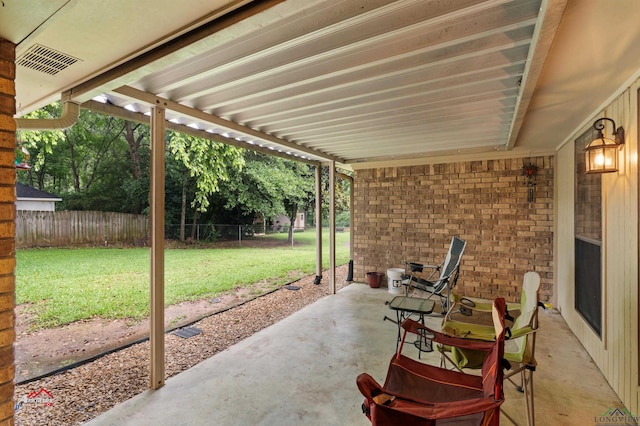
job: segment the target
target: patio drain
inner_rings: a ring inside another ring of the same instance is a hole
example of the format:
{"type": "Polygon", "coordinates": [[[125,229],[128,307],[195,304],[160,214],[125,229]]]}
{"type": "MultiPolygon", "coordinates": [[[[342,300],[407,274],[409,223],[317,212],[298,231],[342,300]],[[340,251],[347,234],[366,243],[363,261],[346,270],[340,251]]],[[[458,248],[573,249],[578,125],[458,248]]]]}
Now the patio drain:
{"type": "Polygon", "coordinates": [[[299,290],[301,288],[300,286],[292,285],[285,285],[284,288],[288,290],[299,290]]]}
{"type": "Polygon", "coordinates": [[[173,334],[180,337],[185,339],[190,338],[199,334],[202,333],[202,330],[198,328],[194,327],[184,327],[186,328],[179,329],[171,333],[173,334]]]}

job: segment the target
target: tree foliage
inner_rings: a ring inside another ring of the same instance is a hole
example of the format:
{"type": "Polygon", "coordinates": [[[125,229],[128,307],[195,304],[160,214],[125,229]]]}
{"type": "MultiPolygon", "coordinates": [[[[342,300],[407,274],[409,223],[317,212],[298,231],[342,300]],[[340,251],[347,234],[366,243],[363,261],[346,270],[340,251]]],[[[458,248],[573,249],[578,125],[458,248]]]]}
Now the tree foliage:
{"type": "Polygon", "coordinates": [[[313,191],[313,175],[309,173],[308,167],[303,164],[285,160],[279,157],[269,156],[250,151],[245,154],[246,164],[242,172],[235,175],[224,186],[223,193],[225,200],[225,207],[229,209],[239,208],[244,214],[261,214],[268,218],[287,213],[287,206],[293,203],[300,203],[306,201],[309,192],[313,191]]]}
{"type": "MultiPolygon", "coordinates": [[[[336,177],[334,190],[336,214],[350,210],[350,182],[349,180],[336,177]]],[[[330,191],[329,183],[329,169],[325,166],[322,171],[322,182],[321,186],[322,196],[322,206],[323,210],[322,215],[325,220],[328,220],[330,199],[329,195],[330,191]]]]}
{"type": "MultiPolygon", "coordinates": [[[[18,132],[18,138],[22,140],[23,146],[29,150],[31,169],[18,173],[18,181],[43,190],[45,187],[58,193],[68,184],[63,179],[68,176],[68,161],[63,148],[57,145],[64,139],[63,131],[24,131],[18,132]]],[[[58,116],[61,110],[58,104],[53,104],[27,115],[26,118],[46,119],[58,116]]]]}
{"type": "MultiPolygon", "coordinates": [[[[270,219],[285,213],[293,223],[299,210],[313,211],[315,204],[315,171],[313,166],[266,155],[182,133],[167,131],[166,182],[166,223],[171,224],[181,223],[183,230],[186,220],[211,223],[250,224],[256,216],[270,219]]],[[[149,196],[150,138],[148,125],[131,122],[82,109],[79,120],[73,127],[62,131],[21,131],[18,136],[31,154],[31,169],[17,174],[20,182],[57,195],[64,199],[57,208],[83,210],[103,210],[136,213],[148,212],[149,196]]],[[[29,114],[33,118],[58,118],[62,110],[58,103],[29,114]]],[[[348,208],[348,188],[339,180],[336,192],[338,209],[348,208]]],[[[324,167],[323,176],[324,210],[328,210],[328,171],[324,167]]]]}
{"type": "MultiPolygon", "coordinates": [[[[303,163],[286,160],[280,157],[270,156],[251,151],[245,153],[246,165],[241,173],[234,175],[224,186],[223,193],[226,209],[238,209],[244,216],[261,216],[265,218],[272,218],[285,213],[293,224],[299,209],[307,207],[314,198],[314,173],[313,168],[303,163]]],[[[292,227],[290,227],[290,240],[292,237],[292,227]]]]}
{"type": "Polygon", "coordinates": [[[209,196],[219,191],[221,181],[228,181],[230,172],[234,170],[241,170],[244,165],[243,149],[177,132],[169,132],[168,143],[169,150],[176,160],[182,164],[188,172],[190,178],[194,179],[196,189],[194,198],[191,205],[199,211],[205,211],[209,206],[209,196]]]}
{"type": "MultiPolygon", "coordinates": [[[[17,174],[19,181],[38,188],[61,196],[63,200],[59,207],[65,209],[92,210],[106,210],[139,213],[143,206],[127,190],[131,176],[127,168],[130,162],[127,146],[122,139],[125,122],[116,118],[81,110],[78,123],[70,128],[59,131],[21,131],[19,136],[32,155],[31,170],[17,174]]],[[[60,112],[59,104],[54,104],[42,110],[34,112],[31,116],[39,118],[50,118],[59,116],[60,112]]]]}

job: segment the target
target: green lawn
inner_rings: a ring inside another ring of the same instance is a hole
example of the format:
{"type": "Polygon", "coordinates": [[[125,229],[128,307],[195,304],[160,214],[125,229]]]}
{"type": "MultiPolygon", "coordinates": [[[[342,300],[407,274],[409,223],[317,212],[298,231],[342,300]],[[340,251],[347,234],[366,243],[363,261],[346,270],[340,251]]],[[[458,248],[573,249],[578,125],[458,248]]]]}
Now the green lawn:
{"type": "MultiPolygon", "coordinates": [[[[91,317],[140,319],[149,315],[149,286],[150,252],[148,248],[52,248],[48,249],[25,249],[17,251],[16,288],[16,304],[28,304],[28,310],[36,315],[35,327],[55,327],[91,317]]],[[[165,251],[165,304],[169,305],[185,301],[212,297],[233,289],[266,280],[274,287],[315,272],[315,231],[294,234],[295,246],[286,244],[286,234],[276,234],[264,237],[279,240],[279,244],[269,248],[213,248],[169,249],[165,251]]],[[[336,233],[336,264],[343,264],[349,261],[349,233],[336,233]]],[[[323,267],[328,268],[328,231],[323,234],[323,267]]]]}

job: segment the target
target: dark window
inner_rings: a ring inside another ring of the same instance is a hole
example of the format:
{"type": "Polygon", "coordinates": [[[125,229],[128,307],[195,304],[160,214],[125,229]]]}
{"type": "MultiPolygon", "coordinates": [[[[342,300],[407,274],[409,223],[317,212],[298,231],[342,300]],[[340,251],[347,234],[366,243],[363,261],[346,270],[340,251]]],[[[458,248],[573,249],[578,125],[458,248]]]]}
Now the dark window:
{"type": "Polygon", "coordinates": [[[583,151],[584,147],[596,137],[595,130],[589,130],[575,140],[575,168],[576,172],[575,207],[575,308],[600,337],[602,328],[602,284],[601,261],[602,227],[602,187],[601,174],[585,174],[585,163],[583,151]]]}

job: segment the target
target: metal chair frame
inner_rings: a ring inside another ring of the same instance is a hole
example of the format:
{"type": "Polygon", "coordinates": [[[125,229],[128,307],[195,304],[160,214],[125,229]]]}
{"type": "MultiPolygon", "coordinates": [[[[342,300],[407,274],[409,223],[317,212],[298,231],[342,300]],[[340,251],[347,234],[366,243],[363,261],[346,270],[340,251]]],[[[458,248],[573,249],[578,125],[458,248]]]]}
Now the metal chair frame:
{"type": "MultiPolygon", "coordinates": [[[[528,291],[535,294],[535,299],[528,301],[534,308],[528,323],[522,325],[517,318],[510,318],[509,311],[522,310],[523,304],[507,303],[505,317],[510,319],[518,327],[509,329],[506,334],[505,357],[510,370],[503,377],[514,384],[518,390],[524,393],[527,420],[527,424],[531,426],[535,425],[533,375],[537,365],[535,354],[536,333],[538,329],[538,308],[540,304],[537,297],[540,279],[539,275],[534,272],[527,272],[523,280],[523,292],[522,299],[524,304],[526,287],[530,287],[528,291]],[[520,384],[515,383],[513,379],[520,374],[520,384]],[[509,341],[519,350],[510,352],[509,348],[513,345],[509,341]],[[515,339],[524,339],[519,345],[515,345],[515,339]],[[511,363],[517,364],[513,369],[511,363]]],[[[464,324],[473,324],[468,318],[479,312],[487,312],[492,302],[486,299],[459,297],[455,296],[451,308],[445,317],[442,328],[444,333],[454,336],[472,339],[489,340],[495,338],[490,326],[483,327],[475,325],[465,329],[464,324]],[[458,315],[466,317],[464,321],[458,321],[453,318],[458,315]]],[[[465,367],[459,367],[458,363],[447,354],[446,348],[441,345],[437,349],[441,352],[441,367],[445,367],[448,360],[457,370],[462,371],[465,367]]]]}
{"type": "Polygon", "coordinates": [[[460,264],[462,256],[466,247],[466,241],[454,236],[451,241],[447,255],[443,261],[437,265],[427,265],[419,263],[405,261],[405,272],[403,276],[403,284],[405,287],[405,296],[408,296],[411,289],[417,289],[429,293],[427,299],[431,298],[435,295],[439,296],[441,305],[441,312],[443,315],[448,311],[452,288],[456,286],[459,275],[460,264]],[[423,272],[425,268],[434,270],[426,279],[418,276],[417,274],[423,272]],[[435,279],[434,276],[439,272],[439,274],[435,279]]]}

